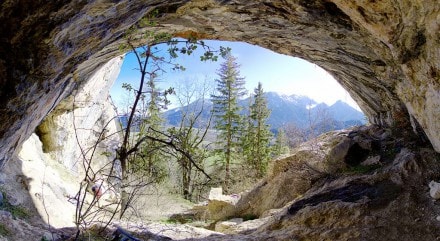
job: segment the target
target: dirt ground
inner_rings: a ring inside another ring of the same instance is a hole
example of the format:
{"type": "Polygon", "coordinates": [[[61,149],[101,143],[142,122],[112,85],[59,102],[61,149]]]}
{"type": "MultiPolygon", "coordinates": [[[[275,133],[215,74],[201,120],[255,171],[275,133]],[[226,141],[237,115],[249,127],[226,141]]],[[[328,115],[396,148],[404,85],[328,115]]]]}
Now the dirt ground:
{"type": "Polygon", "coordinates": [[[192,208],[194,204],[180,197],[176,194],[170,194],[166,188],[157,186],[148,188],[135,202],[133,206],[136,212],[131,212],[128,218],[133,220],[140,221],[140,220],[147,221],[158,221],[167,222],[170,216],[174,214],[182,213],[192,208]]]}

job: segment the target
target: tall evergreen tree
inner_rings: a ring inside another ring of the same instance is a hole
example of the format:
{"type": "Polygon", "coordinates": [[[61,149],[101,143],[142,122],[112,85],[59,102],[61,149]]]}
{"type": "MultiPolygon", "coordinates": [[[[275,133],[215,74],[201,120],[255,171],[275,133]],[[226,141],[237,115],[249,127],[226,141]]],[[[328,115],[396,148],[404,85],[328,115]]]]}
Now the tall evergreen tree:
{"type": "Polygon", "coordinates": [[[229,187],[231,171],[230,166],[233,159],[234,152],[236,151],[239,144],[242,126],[242,119],[239,113],[241,109],[238,105],[238,100],[242,97],[246,95],[246,91],[244,87],[245,83],[244,78],[240,76],[239,69],[239,65],[231,54],[228,54],[225,58],[225,62],[222,63],[218,73],[219,79],[216,79],[217,87],[216,86],[217,95],[211,95],[211,99],[213,103],[213,113],[216,120],[215,125],[216,130],[220,131],[218,137],[220,141],[218,151],[223,154],[223,159],[225,171],[224,188],[227,191],[229,187]]]}
{"type": "Polygon", "coordinates": [[[289,151],[288,139],[284,130],[285,129],[279,128],[277,133],[275,142],[274,151],[274,155],[277,156],[278,156],[289,153],[290,149],[289,151]]]}
{"type": "Polygon", "coordinates": [[[254,138],[251,139],[253,148],[253,159],[253,165],[257,172],[260,177],[264,175],[266,172],[268,161],[270,157],[270,142],[272,135],[270,131],[270,126],[266,122],[270,115],[270,111],[267,106],[267,100],[264,94],[261,82],[259,82],[257,88],[254,89],[254,93],[253,98],[254,102],[250,107],[250,119],[252,120],[253,128],[253,132],[254,138]]]}
{"type": "Polygon", "coordinates": [[[253,97],[252,95],[248,98],[249,100],[248,107],[248,113],[245,115],[243,123],[244,124],[243,128],[244,132],[241,138],[241,148],[243,155],[245,158],[246,163],[249,167],[253,167],[254,161],[254,152],[255,154],[254,145],[255,134],[254,131],[254,123],[252,118],[251,117],[251,108],[253,101],[253,97]]]}
{"type": "MultiPolygon", "coordinates": [[[[164,123],[164,120],[161,115],[161,110],[167,108],[168,102],[166,95],[169,94],[168,90],[164,92],[157,87],[157,79],[152,74],[147,82],[143,91],[144,93],[141,100],[141,107],[139,113],[142,118],[140,121],[139,134],[139,138],[142,138],[146,135],[156,138],[160,138],[164,123]]],[[[159,182],[165,175],[164,163],[161,163],[164,155],[161,152],[163,148],[163,144],[157,142],[151,139],[147,139],[141,146],[139,158],[134,164],[133,167],[139,171],[143,171],[151,177],[157,179],[159,182]]]]}

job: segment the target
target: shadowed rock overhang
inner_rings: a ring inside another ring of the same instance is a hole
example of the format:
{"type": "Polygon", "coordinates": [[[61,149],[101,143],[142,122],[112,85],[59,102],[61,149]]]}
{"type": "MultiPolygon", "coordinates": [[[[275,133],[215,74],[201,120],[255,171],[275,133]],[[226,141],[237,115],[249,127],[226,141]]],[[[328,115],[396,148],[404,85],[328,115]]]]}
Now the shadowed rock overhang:
{"type": "Polygon", "coordinates": [[[156,8],[160,25],[156,27],[157,31],[166,31],[181,37],[195,34],[204,38],[246,42],[264,47],[283,54],[300,57],[320,66],[332,74],[357,102],[372,123],[406,129],[413,129],[426,135],[435,149],[440,152],[440,34],[440,6],[436,0],[412,1],[399,0],[395,1],[298,0],[288,1],[241,0],[221,1],[208,0],[182,1],[127,0],[77,1],[38,1],[8,0],[1,3],[0,22],[2,33],[0,40],[0,129],[0,164],[4,165],[43,119],[56,107],[59,102],[81,86],[96,69],[114,57],[122,54],[118,50],[124,31],[149,12],[156,8]]]}

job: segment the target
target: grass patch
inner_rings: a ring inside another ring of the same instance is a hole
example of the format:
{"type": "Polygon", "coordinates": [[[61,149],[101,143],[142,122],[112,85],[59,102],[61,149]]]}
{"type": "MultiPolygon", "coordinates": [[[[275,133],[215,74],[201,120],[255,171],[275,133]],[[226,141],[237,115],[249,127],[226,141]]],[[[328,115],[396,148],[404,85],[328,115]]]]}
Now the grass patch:
{"type": "Polygon", "coordinates": [[[80,241],[87,241],[91,240],[98,241],[105,241],[109,240],[108,237],[106,237],[97,233],[92,233],[88,232],[79,236],[78,239],[80,241]]]}
{"type": "Polygon", "coordinates": [[[191,214],[173,214],[167,219],[163,221],[164,223],[173,224],[182,224],[194,222],[194,216],[191,214]]]}

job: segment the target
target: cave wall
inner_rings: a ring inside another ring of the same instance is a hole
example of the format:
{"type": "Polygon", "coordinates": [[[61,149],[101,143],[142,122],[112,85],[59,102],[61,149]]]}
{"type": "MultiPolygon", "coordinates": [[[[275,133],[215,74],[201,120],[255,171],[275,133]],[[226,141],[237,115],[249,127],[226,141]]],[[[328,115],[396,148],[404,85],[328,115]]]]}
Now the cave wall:
{"type": "Polygon", "coordinates": [[[123,62],[123,57],[119,56],[114,58],[98,69],[85,83],[85,84],[74,90],[70,96],[62,100],[57,106],[42,122],[36,129],[36,133],[41,141],[44,153],[49,154],[53,160],[65,166],[66,169],[77,174],[84,173],[84,166],[83,162],[91,160],[91,166],[94,172],[107,165],[115,158],[115,152],[122,138],[121,127],[117,118],[117,113],[109,94],[110,90],[118,76],[123,62]]]}
{"type": "Polygon", "coordinates": [[[223,0],[165,1],[145,0],[127,1],[102,0],[48,1],[6,0],[1,3],[0,22],[2,33],[0,40],[0,139],[0,162],[2,166],[13,157],[16,151],[42,121],[58,104],[86,82],[96,69],[120,54],[118,47],[123,39],[123,32],[151,10],[157,9],[159,25],[155,27],[158,31],[172,32],[175,36],[186,37],[194,34],[202,38],[241,41],[259,45],[280,53],[300,57],[319,65],[333,75],[358,103],[371,122],[382,125],[395,125],[400,122],[399,128],[411,128],[401,123],[409,123],[410,118],[423,129],[435,149],[440,152],[440,60],[440,36],[440,6],[436,0],[390,1],[361,0],[356,2],[345,0],[315,0],[271,1],[223,0]]]}

